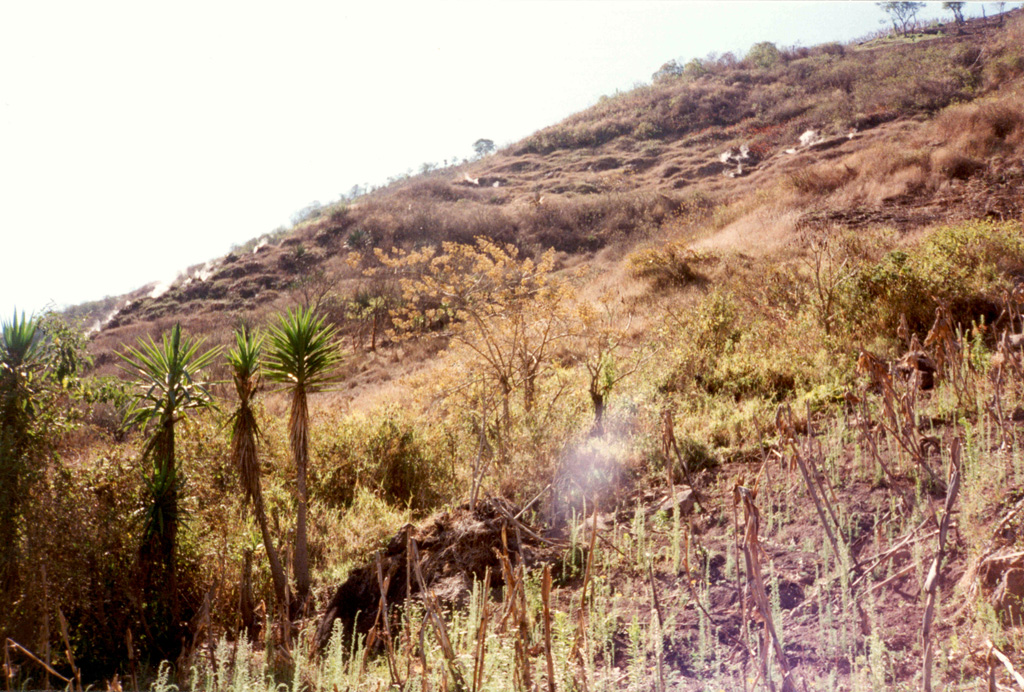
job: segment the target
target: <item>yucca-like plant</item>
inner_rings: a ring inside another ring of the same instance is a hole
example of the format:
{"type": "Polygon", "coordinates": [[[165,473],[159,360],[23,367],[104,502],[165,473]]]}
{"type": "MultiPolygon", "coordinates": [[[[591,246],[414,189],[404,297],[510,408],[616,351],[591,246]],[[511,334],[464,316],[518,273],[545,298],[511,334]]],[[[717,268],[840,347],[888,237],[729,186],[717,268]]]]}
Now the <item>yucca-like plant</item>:
{"type": "Polygon", "coordinates": [[[19,320],[16,310],[10,322],[5,320],[0,325],[0,398],[0,422],[4,441],[12,444],[16,441],[8,438],[26,428],[29,419],[34,416],[36,403],[33,399],[35,373],[44,366],[39,344],[36,338],[39,323],[36,318],[26,318],[23,311],[19,320]]]}
{"type": "Polygon", "coordinates": [[[12,592],[17,579],[18,520],[32,470],[29,457],[32,451],[33,435],[33,421],[36,416],[36,378],[43,365],[40,347],[37,340],[38,320],[15,311],[11,320],[0,323],[0,591],[12,592]]]}
{"type": "Polygon", "coordinates": [[[126,424],[145,426],[151,430],[142,456],[152,464],[151,474],[147,480],[150,502],[146,516],[143,551],[143,566],[149,571],[148,578],[162,589],[161,604],[169,608],[173,623],[178,621],[178,604],[176,594],[176,559],[177,537],[180,520],[178,501],[181,486],[175,449],[175,424],[189,410],[215,407],[208,383],[202,379],[202,370],[211,364],[219,352],[219,348],[201,351],[203,340],[183,337],[180,324],[176,324],[169,334],[164,334],[159,345],[152,338],[140,339],[136,347],[129,347],[121,357],[124,362],[123,369],[133,377],[137,389],[133,403],[126,416],[126,424]]]}
{"type": "Polygon", "coordinates": [[[310,587],[308,556],[307,527],[308,408],[307,395],[336,381],[341,355],[335,340],[336,329],[311,310],[298,308],[281,315],[277,323],[269,327],[269,346],[265,367],[267,378],[282,384],[292,397],[289,421],[289,437],[296,468],[297,514],[293,569],[299,601],[304,604],[308,599],[310,587]]]}
{"type": "Polygon", "coordinates": [[[34,317],[26,318],[23,311],[19,320],[17,311],[15,309],[11,321],[2,320],[2,342],[0,350],[0,362],[4,368],[18,368],[30,364],[39,356],[39,346],[35,339],[39,324],[38,320],[34,317]]]}
{"type": "Polygon", "coordinates": [[[257,442],[260,432],[252,407],[252,403],[261,383],[260,360],[263,337],[244,328],[235,332],[236,345],[227,355],[239,403],[231,418],[232,429],[231,448],[232,460],[238,471],[242,490],[246,500],[251,503],[261,532],[271,570],[276,597],[280,608],[287,608],[286,577],[269,528],[262,495],[261,476],[257,447],[257,442]]]}

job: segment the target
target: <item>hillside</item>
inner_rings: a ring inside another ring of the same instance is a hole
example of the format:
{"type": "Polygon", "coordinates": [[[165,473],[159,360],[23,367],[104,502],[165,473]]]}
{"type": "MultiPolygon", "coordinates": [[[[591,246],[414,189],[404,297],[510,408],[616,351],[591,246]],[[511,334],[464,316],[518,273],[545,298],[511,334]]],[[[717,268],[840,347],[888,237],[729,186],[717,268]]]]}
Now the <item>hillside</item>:
{"type": "Polygon", "coordinates": [[[851,44],[788,49],[760,43],[746,55],[662,66],[651,85],[614,96],[480,160],[410,178],[323,210],[288,232],[256,239],[165,284],[72,310],[69,315],[101,323],[87,339],[56,317],[43,318],[38,342],[5,322],[3,480],[0,585],[14,597],[0,619],[8,684],[48,688],[52,676],[166,690],[171,682],[210,689],[433,689],[1008,689],[1024,659],[1024,536],[1020,525],[1024,380],[1024,11],[851,44]],[[310,310],[318,333],[303,341],[297,307],[310,310]]]}
{"type": "MultiPolygon", "coordinates": [[[[639,243],[660,231],[677,232],[679,214],[701,211],[722,216],[728,207],[761,207],[755,192],[782,187],[789,201],[786,217],[770,233],[784,241],[803,223],[833,220],[847,225],[896,224],[906,230],[946,220],[978,217],[1015,218],[1020,212],[1020,164],[988,142],[964,141],[955,117],[936,124],[929,119],[946,106],[995,92],[1016,73],[1012,37],[995,25],[971,24],[962,33],[924,35],[907,42],[876,41],[854,46],[826,45],[761,56],[764,66],[725,58],[645,87],[603,99],[599,104],[480,161],[399,182],[348,205],[338,205],[284,237],[262,245],[250,256],[231,254],[193,270],[158,296],[132,296],[108,325],[110,344],[122,341],[123,326],[152,324],[153,334],[184,315],[204,332],[203,315],[247,315],[288,304],[297,279],[322,272],[338,282],[343,295],[354,277],[340,261],[350,250],[444,241],[467,242],[480,234],[534,253],[550,247],[571,254],[592,253],[610,245],[639,243]],[[816,146],[800,147],[800,136],[813,129],[820,141],[816,146]],[[907,142],[893,151],[889,142],[907,142]]],[[[743,247],[763,246],[741,230],[761,209],[734,210],[722,236],[746,235],[743,247]]]]}

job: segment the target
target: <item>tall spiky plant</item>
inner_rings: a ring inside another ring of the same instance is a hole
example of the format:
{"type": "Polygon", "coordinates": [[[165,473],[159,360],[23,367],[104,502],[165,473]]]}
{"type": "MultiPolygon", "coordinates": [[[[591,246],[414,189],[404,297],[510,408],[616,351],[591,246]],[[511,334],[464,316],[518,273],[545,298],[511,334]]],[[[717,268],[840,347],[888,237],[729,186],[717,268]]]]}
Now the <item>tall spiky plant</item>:
{"type": "Polygon", "coordinates": [[[261,485],[261,475],[256,442],[260,432],[252,407],[253,399],[261,384],[260,361],[263,337],[244,328],[235,332],[236,345],[227,355],[239,403],[231,417],[232,429],[231,448],[232,460],[238,471],[241,485],[246,501],[251,503],[253,511],[261,532],[271,570],[275,593],[279,606],[283,609],[287,607],[286,576],[270,531],[263,500],[261,485]]]}
{"type": "Polygon", "coordinates": [[[150,497],[141,555],[144,577],[161,592],[154,595],[159,616],[169,617],[172,624],[180,621],[176,561],[178,528],[180,523],[179,502],[180,487],[178,462],[175,447],[175,425],[188,410],[214,407],[213,400],[201,371],[212,363],[219,352],[219,347],[201,352],[203,340],[183,337],[180,324],[175,324],[169,335],[165,333],[158,345],[152,338],[140,339],[136,347],[129,347],[121,357],[125,364],[122,368],[134,378],[137,389],[133,403],[126,417],[126,424],[137,424],[149,428],[149,436],[142,456],[152,464],[147,483],[150,497]]]}
{"type": "Polygon", "coordinates": [[[297,514],[293,569],[299,602],[304,605],[308,602],[310,587],[307,534],[308,394],[324,387],[336,380],[336,369],[341,360],[341,355],[335,342],[336,329],[311,310],[298,308],[280,316],[277,324],[269,326],[269,348],[265,367],[268,378],[281,384],[291,395],[291,408],[289,420],[289,437],[296,468],[297,514]]]}
{"type": "Polygon", "coordinates": [[[33,451],[33,425],[38,405],[36,387],[38,372],[43,368],[43,360],[37,339],[38,319],[26,318],[23,311],[20,318],[15,310],[11,321],[4,320],[0,326],[0,591],[12,593],[18,579],[17,560],[19,519],[32,471],[30,457],[33,451]]]}

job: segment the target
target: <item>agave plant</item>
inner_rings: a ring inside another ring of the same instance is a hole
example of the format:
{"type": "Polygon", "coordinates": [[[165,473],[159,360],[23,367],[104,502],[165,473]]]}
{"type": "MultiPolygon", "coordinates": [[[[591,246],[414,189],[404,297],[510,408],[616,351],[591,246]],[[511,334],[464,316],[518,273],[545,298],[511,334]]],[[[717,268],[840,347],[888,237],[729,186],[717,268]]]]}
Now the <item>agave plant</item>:
{"type": "Polygon", "coordinates": [[[289,437],[296,468],[297,514],[293,568],[299,602],[304,604],[309,597],[310,584],[308,558],[307,527],[308,408],[307,395],[336,381],[336,369],[341,360],[341,355],[335,342],[336,329],[311,310],[299,308],[280,316],[278,323],[269,327],[269,348],[265,367],[268,378],[283,385],[291,395],[291,407],[289,421],[289,437]]]}
{"type": "Polygon", "coordinates": [[[189,410],[215,407],[207,384],[201,377],[201,371],[210,365],[219,352],[219,348],[201,351],[203,340],[183,337],[180,324],[176,324],[169,334],[164,334],[159,345],[152,338],[140,339],[136,347],[129,347],[121,357],[124,361],[123,369],[133,377],[137,389],[133,403],[126,416],[126,424],[144,426],[151,430],[142,456],[153,465],[147,483],[150,499],[145,519],[143,562],[153,582],[163,586],[163,605],[170,607],[173,621],[177,622],[176,573],[176,548],[180,516],[178,500],[181,486],[175,449],[175,424],[189,410]]]}
{"type": "Polygon", "coordinates": [[[243,328],[235,332],[236,346],[227,355],[239,403],[231,418],[232,429],[231,448],[232,460],[238,471],[242,490],[246,500],[251,503],[261,532],[271,570],[276,597],[280,608],[287,608],[286,577],[270,532],[264,505],[261,486],[261,476],[256,442],[260,432],[252,407],[253,399],[261,384],[260,361],[263,337],[243,328]]]}

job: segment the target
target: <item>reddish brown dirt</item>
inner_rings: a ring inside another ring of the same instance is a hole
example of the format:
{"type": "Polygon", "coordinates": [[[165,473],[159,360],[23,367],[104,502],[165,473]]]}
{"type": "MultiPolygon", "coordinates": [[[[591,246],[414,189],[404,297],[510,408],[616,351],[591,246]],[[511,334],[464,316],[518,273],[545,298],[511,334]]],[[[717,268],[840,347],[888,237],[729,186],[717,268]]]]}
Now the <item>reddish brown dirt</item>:
{"type": "MultiPolygon", "coordinates": [[[[401,604],[408,598],[422,599],[424,595],[418,579],[410,568],[410,548],[414,544],[420,558],[420,572],[431,598],[446,608],[463,605],[471,592],[474,579],[482,582],[489,570],[492,586],[502,586],[500,555],[506,555],[512,563],[533,567],[544,561],[551,561],[561,555],[514,518],[520,512],[514,505],[498,498],[488,498],[478,502],[472,511],[468,504],[436,514],[419,526],[406,525],[391,540],[385,550],[378,554],[381,577],[387,585],[385,598],[389,604],[401,604]]],[[[318,626],[315,641],[321,651],[328,643],[336,620],[341,620],[344,632],[367,632],[377,619],[383,585],[378,577],[377,557],[354,571],[338,589],[326,608],[318,626]]]]}

